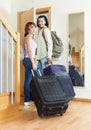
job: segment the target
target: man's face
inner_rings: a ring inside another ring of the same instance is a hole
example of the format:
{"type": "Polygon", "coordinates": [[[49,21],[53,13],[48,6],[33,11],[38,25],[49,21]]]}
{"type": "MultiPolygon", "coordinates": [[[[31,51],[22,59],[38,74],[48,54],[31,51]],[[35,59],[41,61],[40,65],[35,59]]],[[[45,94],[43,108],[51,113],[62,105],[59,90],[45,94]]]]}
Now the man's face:
{"type": "Polygon", "coordinates": [[[41,29],[42,28],[45,26],[46,22],[44,18],[39,18],[38,21],[38,25],[41,29]]]}

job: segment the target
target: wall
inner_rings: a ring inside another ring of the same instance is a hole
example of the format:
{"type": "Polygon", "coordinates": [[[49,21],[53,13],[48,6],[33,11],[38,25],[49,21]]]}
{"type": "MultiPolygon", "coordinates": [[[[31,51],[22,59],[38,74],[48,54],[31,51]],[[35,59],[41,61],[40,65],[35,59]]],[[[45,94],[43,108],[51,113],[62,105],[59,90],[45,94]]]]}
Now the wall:
{"type": "Polygon", "coordinates": [[[91,88],[91,63],[89,58],[91,50],[90,51],[91,45],[91,11],[91,1],[87,0],[69,0],[70,1],[64,0],[46,0],[29,0],[19,0],[17,5],[17,1],[16,0],[12,0],[11,3],[11,13],[10,15],[11,19],[11,23],[15,30],[17,30],[17,12],[23,10],[27,10],[33,7],[39,8],[44,7],[51,6],[52,8],[52,30],[56,30],[58,34],[61,38],[64,44],[64,51],[62,57],[59,62],[62,64],[65,64],[67,68],[67,64],[68,46],[68,42],[67,44],[68,36],[68,14],[70,13],[81,12],[85,12],[85,87],[79,88],[80,87],[76,88],[75,89],[77,97],[86,98],[91,98],[91,92],[90,94],[91,88]]]}
{"type": "Polygon", "coordinates": [[[10,13],[11,1],[12,0],[6,0],[8,1],[4,0],[0,0],[0,11],[2,11],[5,15],[6,13],[6,15],[10,13]]]}
{"type": "Polygon", "coordinates": [[[11,0],[0,0],[0,13],[1,11],[8,20],[10,23],[11,19],[10,15],[11,13],[11,0]]]}

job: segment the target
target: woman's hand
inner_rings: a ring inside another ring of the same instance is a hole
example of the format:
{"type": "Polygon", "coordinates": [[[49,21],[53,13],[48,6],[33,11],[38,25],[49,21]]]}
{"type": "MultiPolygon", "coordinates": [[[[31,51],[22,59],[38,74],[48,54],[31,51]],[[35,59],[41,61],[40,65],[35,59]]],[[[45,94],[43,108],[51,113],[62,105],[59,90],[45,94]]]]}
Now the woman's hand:
{"type": "Polygon", "coordinates": [[[33,68],[33,70],[37,70],[37,67],[34,62],[32,66],[33,68]]]}

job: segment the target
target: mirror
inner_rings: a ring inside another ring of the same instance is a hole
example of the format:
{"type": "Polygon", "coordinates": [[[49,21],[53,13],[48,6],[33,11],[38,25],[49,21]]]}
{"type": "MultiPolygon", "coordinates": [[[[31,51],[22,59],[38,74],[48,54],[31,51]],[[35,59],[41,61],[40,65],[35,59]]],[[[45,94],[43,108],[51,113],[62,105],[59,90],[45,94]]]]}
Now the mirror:
{"type": "Polygon", "coordinates": [[[80,12],[80,13],[69,14],[68,17],[68,44],[69,52],[68,56],[69,72],[70,76],[72,80],[74,86],[76,86],[83,87],[84,85],[84,12],[80,12]]]}

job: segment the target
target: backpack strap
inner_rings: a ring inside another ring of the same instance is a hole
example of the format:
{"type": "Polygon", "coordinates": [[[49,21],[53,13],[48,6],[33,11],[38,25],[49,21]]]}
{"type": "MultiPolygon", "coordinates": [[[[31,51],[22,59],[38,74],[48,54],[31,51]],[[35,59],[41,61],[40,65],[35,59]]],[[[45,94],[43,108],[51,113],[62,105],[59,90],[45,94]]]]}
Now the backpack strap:
{"type": "Polygon", "coordinates": [[[44,32],[45,28],[43,28],[42,35],[44,39],[46,45],[46,49],[48,52],[48,44],[46,43],[48,43],[46,39],[45,34],[44,32]]]}

